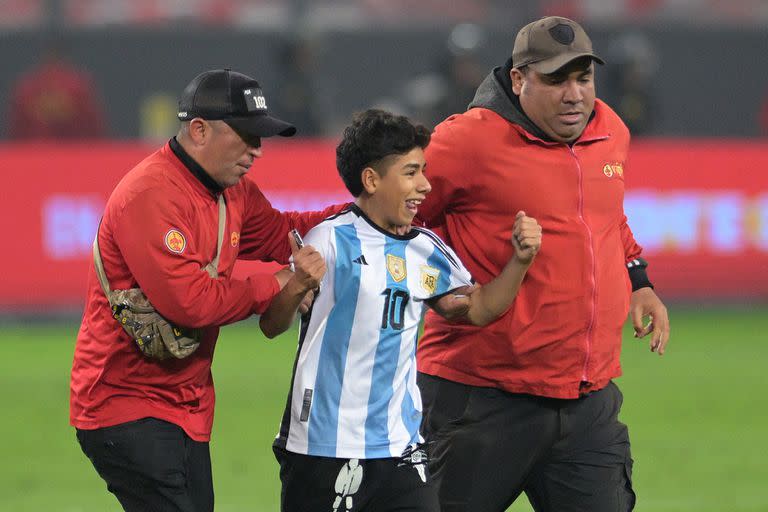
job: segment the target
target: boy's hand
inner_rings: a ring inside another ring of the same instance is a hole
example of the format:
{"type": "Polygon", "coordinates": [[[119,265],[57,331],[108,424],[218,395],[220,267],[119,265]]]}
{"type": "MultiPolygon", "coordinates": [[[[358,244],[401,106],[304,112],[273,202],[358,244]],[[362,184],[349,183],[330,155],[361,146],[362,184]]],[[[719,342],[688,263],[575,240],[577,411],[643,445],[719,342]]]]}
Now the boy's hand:
{"type": "Polygon", "coordinates": [[[452,291],[435,300],[428,301],[428,305],[444,318],[451,320],[455,320],[460,319],[466,316],[469,310],[471,303],[470,296],[479,288],[478,285],[464,286],[452,291]]]}
{"type": "Polygon", "coordinates": [[[540,249],[542,238],[542,230],[536,219],[526,216],[525,211],[519,211],[516,216],[515,222],[513,227],[512,242],[515,249],[515,258],[522,263],[527,265],[531,263],[540,249]]]}

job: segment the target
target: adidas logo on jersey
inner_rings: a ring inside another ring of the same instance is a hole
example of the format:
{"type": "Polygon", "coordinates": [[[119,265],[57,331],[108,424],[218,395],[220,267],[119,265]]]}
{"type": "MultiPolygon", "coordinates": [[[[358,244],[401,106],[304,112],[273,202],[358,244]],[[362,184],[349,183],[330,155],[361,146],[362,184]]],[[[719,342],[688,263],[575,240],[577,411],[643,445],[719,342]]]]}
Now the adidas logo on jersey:
{"type": "Polygon", "coordinates": [[[362,265],[368,265],[368,264],[364,256],[365,255],[360,255],[359,257],[353,260],[353,263],[356,263],[362,265]]]}

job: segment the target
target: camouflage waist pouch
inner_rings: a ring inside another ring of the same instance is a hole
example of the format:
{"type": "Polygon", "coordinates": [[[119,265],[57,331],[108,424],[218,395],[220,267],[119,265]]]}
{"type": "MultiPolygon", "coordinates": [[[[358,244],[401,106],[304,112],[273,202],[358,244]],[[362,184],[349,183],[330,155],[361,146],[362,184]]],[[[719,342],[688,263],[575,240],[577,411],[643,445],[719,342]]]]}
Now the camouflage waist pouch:
{"type": "MultiPolygon", "coordinates": [[[[93,245],[94,264],[98,278],[111,307],[113,317],[118,321],[144,355],[151,359],[162,360],[173,358],[180,359],[188,357],[199,347],[203,329],[175,326],[158,313],[140,288],[133,288],[126,290],[111,290],[103,267],[98,244],[98,230],[93,245]]],[[[219,198],[219,221],[217,253],[213,261],[203,268],[213,279],[218,277],[217,269],[222,245],[225,222],[225,205],[222,193],[219,198]]]]}
{"type": "Polygon", "coordinates": [[[171,358],[181,359],[190,355],[200,346],[201,329],[194,329],[174,326],[157,312],[139,287],[126,290],[111,290],[107,296],[112,310],[113,316],[135,342],[144,355],[152,359],[163,360],[171,358]]]}

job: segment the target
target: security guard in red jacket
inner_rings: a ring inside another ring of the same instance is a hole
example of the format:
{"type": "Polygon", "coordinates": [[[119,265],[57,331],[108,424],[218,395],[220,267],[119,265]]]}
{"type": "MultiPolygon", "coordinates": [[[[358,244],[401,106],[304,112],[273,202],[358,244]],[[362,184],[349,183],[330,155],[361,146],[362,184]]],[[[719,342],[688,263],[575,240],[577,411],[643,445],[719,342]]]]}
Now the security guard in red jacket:
{"type": "MultiPolygon", "coordinates": [[[[195,77],[181,95],[178,116],[182,123],[177,135],[125,175],[108,200],[97,238],[103,269],[110,288],[120,291],[139,287],[159,314],[173,324],[198,331],[199,348],[183,359],[150,360],[115,319],[93,267],[89,275],[86,306],[76,344],[71,379],[70,417],[82,449],[126,511],[212,511],[214,503],[209,446],[214,409],[214,390],[210,369],[219,327],[264,311],[287,280],[324,272],[319,253],[308,247],[294,254],[295,275],[253,275],[242,281],[230,278],[237,258],[287,262],[291,252],[287,235],[293,227],[303,233],[338,209],[310,214],[276,212],[252,180],[243,179],[262,152],[261,137],[294,135],[295,127],[270,115],[258,81],[231,70],[212,70],[195,77]],[[213,260],[219,262],[210,273],[205,270],[213,260]],[[218,235],[220,219],[224,221],[223,238],[218,235]],[[223,198],[224,212],[220,211],[219,200],[223,198]]],[[[311,279],[290,289],[311,290],[316,284],[311,279]]]]}
{"type": "Polygon", "coordinates": [[[670,333],[667,312],[647,278],[644,261],[623,213],[624,177],[630,133],[618,116],[595,96],[595,62],[602,64],[582,26],[566,18],[547,17],[524,26],[517,35],[511,60],[493,71],[480,86],[468,112],[450,117],[437,127],[426,153],[432,192],[421,205],[419,216],[428,226],[438,229],[480,283],[486,282],[499,272],[512,249],[507,243],[517,210],[523,210],[540,221],[545,241],[511,308],[502,318],[486,327],[454,326],[429,313],[418,353],[419,383],[425,404],[424,433],[431,445],[431,469],[439,490],[442,511],[502,512],[524,491],[537,511],[621,512],[634,508],[628,431],[618,419],[622,396],[611,380],[620,375],[621,329],[629,310],[638,337],[651,333],[651,350],[663,353],[670,333]],[[653,322],[642,325],[648,315],[653,322]]]}

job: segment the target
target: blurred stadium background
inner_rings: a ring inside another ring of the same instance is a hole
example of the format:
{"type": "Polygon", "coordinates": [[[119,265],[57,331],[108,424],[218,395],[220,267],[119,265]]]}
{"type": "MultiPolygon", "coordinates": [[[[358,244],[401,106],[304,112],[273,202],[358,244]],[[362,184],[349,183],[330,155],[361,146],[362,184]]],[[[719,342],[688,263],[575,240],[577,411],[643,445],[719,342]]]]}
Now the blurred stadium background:
{"type": "MultiPolygon", "coordinates": [[[[765,369],[768,353],[768,237],[768,0],[759,0],[267,0],[0,0],[0,168],[5,181],[0,213],[4,249],[0,253],[0,381],[7,403],[0,431],[4,441],[0,480],[0,510],[40,511],[120,510],[79,450],[68,422],[68,378],[93,236],[106,198],[123,173],[176,131],[175,98],[192,76],[211,67],[232,67],[261,81],[271,110],[297,124],[300,136],[290,141],[269,141],[250,175],[279,209],[311,209],[348,199],[335,173],[333,147],[353,111],[375,105],[407,114],[430,126],[466,105],[481,77],[508,57],[516,30],[535,17],[558,13],[581,21],[608,65],[597,70],[598,94],[622,114],[636,136],[626,171],[626,211],[651,264],[650,275],[671,311],[672,345],[663,359],[647,353],[647,345],[625,335],[623,418],[632,431],[638,511],[768,511],[767,464],[761,448],[768,426],[765,369]]],[[[218,511],[276,511],[279,495],[277,468],[269,450],[284,403],[295,344],[295,331],[268,344],[253,321],[224,329],[214,367],[219,399],[212,447],[218,511]]],[[[511,510],[531,510],[523,498],[511,510]]]]}

